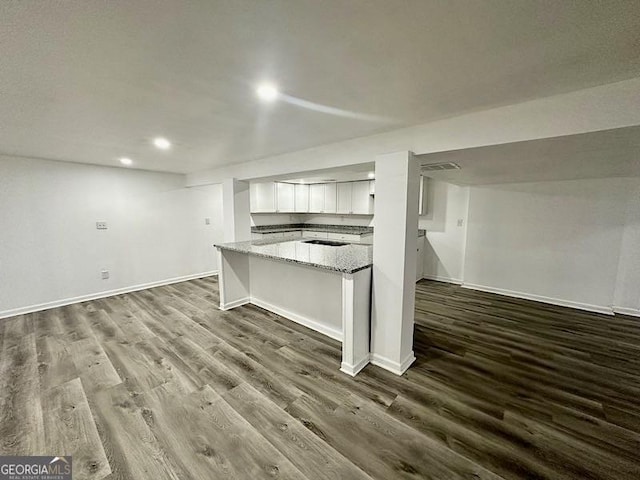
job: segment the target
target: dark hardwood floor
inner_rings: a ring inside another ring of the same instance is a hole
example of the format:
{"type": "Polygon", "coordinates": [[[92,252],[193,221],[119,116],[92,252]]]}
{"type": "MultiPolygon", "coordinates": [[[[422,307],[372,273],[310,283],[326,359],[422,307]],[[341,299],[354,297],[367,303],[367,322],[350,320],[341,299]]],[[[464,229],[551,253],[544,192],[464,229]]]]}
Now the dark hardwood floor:
{"type": "Polygon", "coordinates": [[[251,305],[226,312],[219,312],[217,280],[211,277],[7,319],[0,323],[0,455],[73,455],[75,479],[252,479],[265,478],[316,479],[640,479],[640,318],[610,317],[467,290],[446,284],[424,281],[417,285],[415,350],[417,361],[402,378],[370,365],[354,379],[339,372],[340,343],[251,305]]]}

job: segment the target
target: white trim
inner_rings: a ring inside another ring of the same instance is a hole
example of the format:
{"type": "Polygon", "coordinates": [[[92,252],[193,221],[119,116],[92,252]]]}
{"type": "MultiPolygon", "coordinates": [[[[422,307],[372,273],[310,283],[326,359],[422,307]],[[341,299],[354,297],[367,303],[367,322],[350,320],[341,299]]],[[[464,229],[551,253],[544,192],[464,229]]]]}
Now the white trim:
{"type": "Polygon", "coordinates": [[[343,335],[341,330],[329,327],[316,321],[288,311],[263,300],[251,296],[250,303],[270,311],[304,326],[321,333],[335,340],[342,342],[343,335]]]}
{"type": "Polygon", "coordinates": [[[244,297],[228,303],[224,304],[221,303],[219,309],[223,311],[231,310],[232,309],[240,306],[245,305],[251,302],[251,299],[248,297],[244,297]]]}
{"type": "Polygon", "coordinates": [[[493,287],[467,283],[460,285],[464,288],[486,292],[499,294],[515,298],[520,298],[550,304],[578,309],[598,313],[610,315],[614,314],[613,308],[609,306],[603,306],[549,297],[522,292],[514,291],[493,287]]]}
{"type": "Polygon", "coordinates": [[[446,277],[434,275],[423,275],[422,279],[432,280],[437,281],[455,284],[460,285],[462,285],[463,281],[461,279],[457,279],[449,277],[446,277]]]}
{"type": "Polygon", "coordinates": [[[637,309],[625,307],[618,307],[614,306],[612,311],[616,314],[617,314],[640,317],[640,309],[637,309]]]}
{"type": "Polygon", "coordinates": [[[127,287],[80,296],[63,299],[4,311],[0,311],[0,319],[16,316],[69,305],[82,302],[133,292],[155,287],[178,283],[185,281],[217,275],[217,270],[178,277],[127,287]]]}
{"type": "Polygon", "coordinates": [[[347,374],[351,376],[355,376],[369,363],[370,359],[370,355],[368,355],[363,358],[355,365],[350,365],[344,362],[341,363],[340,371],[347,374]]]}
{"type": "Polygon", "coordinates": [[[372,353],[371,355],[370,362],[375,365],[393,373],[400,376],[404,373],[415,360],[414,352],[412,350],[401,363],[389,359],[378,354],[372,353]]]}

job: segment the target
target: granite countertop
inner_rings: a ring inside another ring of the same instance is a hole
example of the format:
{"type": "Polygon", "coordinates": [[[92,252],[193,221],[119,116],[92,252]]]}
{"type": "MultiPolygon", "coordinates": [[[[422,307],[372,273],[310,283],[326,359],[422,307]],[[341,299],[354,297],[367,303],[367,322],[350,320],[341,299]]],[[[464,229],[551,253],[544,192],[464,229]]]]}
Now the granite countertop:
{"type": "Polygon", "coordinates": [[[254,233],[276,233],[302,230],[344,234],[373,234],[373,228],[360,226],[338,225],[310,224],[280,224],[278,225],[268,225],[252,227],[251,230],[254,233]]]}
{"type": "MultiPolygon", "coordinates": [[[[279,224],[275,225],[268,225],[251,227],[251,233],[278,233],[304,230],[313,231],[325,232],[329,233],[362,235],[373,234],[374,228],[372,227],[341,225],[307,224],[279,224]]],[[[421,228],[418,232],[418,236],[425,236],[426,231],[421,228]]]]}
{"type": "Polygon", "coordinates": [[[287,262],[296,263],[333,271],[345,273],[354,273],[369,267],[373,264],[373,249],[372,245],[352,244],[337,247],[304,243],[305,240],[316,240],[303,238],[292,241],[264,240],[259,240],[222,244],[216,244],[215,247],[222,250],[227,250],[279,260],[287,262]]]}

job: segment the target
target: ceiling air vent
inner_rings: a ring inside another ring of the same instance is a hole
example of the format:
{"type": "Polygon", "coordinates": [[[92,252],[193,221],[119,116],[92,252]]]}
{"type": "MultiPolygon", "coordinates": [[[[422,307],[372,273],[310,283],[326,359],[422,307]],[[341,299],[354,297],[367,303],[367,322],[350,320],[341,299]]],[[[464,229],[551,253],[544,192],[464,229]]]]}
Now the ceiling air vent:
{"type": "Polygon", "coordinates": [[[422,165],[421,167],[422,171],[430,171],[451,170],[458,169],[462,168],[457,164],[452,162],[447,162],[445,163],[439,163],[422,165]]]}

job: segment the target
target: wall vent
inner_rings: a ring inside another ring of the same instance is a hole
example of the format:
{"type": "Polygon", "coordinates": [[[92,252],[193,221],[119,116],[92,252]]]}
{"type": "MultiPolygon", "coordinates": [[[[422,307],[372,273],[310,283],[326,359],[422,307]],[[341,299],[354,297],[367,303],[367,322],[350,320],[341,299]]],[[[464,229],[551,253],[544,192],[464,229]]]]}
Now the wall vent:
{"type": "Polygon", "coordinates": [[[447,162],[445,163],[439,163],[422,165],[421,167],[422,171],[430,171],[451,170],[458,169],[462,168],[457,164],[452,162],[447,162]]]}

